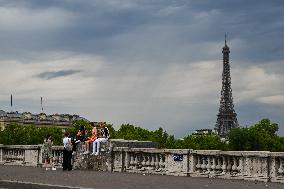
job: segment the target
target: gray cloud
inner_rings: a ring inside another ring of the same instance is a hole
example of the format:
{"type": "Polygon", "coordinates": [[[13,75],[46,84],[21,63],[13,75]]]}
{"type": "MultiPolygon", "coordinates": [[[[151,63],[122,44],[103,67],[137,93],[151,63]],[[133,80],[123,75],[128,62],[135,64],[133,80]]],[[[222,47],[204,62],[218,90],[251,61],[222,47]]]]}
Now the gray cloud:
{"type": "Polygon", "coordinates": [[[45,72],[41,73],[35,76],[37,77],[48,80],[50,79],[54,79],[54,78],[67,76],[75,74],[81,72],[80,70],[59,70],[61,71],[57,71],[45,72]]]}

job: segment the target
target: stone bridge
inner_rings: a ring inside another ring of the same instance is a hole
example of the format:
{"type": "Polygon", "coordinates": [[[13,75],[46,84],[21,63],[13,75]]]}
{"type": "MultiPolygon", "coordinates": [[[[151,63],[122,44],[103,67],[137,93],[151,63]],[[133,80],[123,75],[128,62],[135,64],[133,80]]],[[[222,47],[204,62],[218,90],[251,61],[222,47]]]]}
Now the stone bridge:
{"type": "MultiPolygon", "coordinates": [[[[65,178],[59,179],[61,175],[67,174],[67,176],[75,175],[83,179],[77,181],[84,186],[83,182],[88,182],[85,177],[91,179],[95,174],[97,178],[109,177],[113,179],[107,181],[106,185],[110,184],[110,187],[116,188],[122,184],[127,188],[133,185],[140,184],[145,187],[149,183],[157,183],[164,188],[168,186],[179,188],[189,187],[194,185],[197,188],[207,187],[212,188],[225,188],[237,186],[242,189],[254,184],[260,187],[264,187],[273,186],[273,188],[284,187],[284,152],[275,153],[266,151],[259,152],[237,151],[201,150],[179,149],[158,149],[156,144],[151,142],[130,141],[118,140],[111,140],[103,149],[101,155],[97,156],[83,155],[80,145],[77,150],[77,154],[73,158],[73,167],[78,170],[68,173],[64,173],[56,171],[51,173],[45,172],[51,176],[59,174],[58,180],[66,180],[62,184],[66,185],[69,179],[65,178]]],[[[27,146],[15,146],[0,145],[0,163],[6,165],[26,165],[21,169],[18,167],[12,167],[20,171],[26,169],[34,169],[41,174],[42,168],[33,168],[42,166],[41,145],[27,146]]],[[[53,147],[53,154],[55,165],[60,169],[62,161],[62,147],[53,147]]],[[[95,184],[98,182],[85,185],[89,187],[100,186],[95,184]]],[[[14,177],[8,174],[5,178],[1,176],[0,179],[8,179],[14,177]]],[[[0,169],[6,169],[11,169],[4,166],[0,169]]],[[[40,177],[39,180],[44,181],[44,177],[40,177]]],[[[23,179],[23,181],[30,181],[30,179],[23,179]]],[[[70,182],[76,181],[72,178],[70,182]]]]}

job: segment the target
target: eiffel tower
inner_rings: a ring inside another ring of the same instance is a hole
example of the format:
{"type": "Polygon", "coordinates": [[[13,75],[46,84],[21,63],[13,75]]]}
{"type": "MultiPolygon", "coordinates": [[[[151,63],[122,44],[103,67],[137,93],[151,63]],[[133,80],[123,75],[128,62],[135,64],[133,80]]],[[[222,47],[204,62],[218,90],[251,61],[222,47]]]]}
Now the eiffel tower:
{"type": "Polygon", "coordinates": [[[222,83],[221,98],[220,103],[219,112],[217,115],[217,121],[215,126],[215,130],[219,136],[223,137],[227,137],[231,129],[239,127],[237,119],[237,114],[236,114],[234,109],[232,93],[231,84],[230,70],[229,57],[230,50],[228,46],[227,47],[226,34],[225,37],[225,46],[224,46],[222,51],[223,55],[223,64],[222,83]]]}

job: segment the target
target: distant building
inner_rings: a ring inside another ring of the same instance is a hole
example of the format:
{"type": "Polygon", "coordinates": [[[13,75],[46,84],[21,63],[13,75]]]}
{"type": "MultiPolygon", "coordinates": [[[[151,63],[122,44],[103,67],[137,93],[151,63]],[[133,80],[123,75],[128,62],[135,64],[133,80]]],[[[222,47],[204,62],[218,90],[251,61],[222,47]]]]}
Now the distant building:
{"type": "Polygon", "coordinates": [[[0,129],[3,130],[7,125],[12,123],[16,123],[20,125],[34,125],[38,127],[54,127],[61,128],[64,132],[67,128],[72,127],[72,125],[73,121],[78,120],[86,120],[86,119],[79,116],[80,115],[60,114],[46,115],[45,113],[35,114],[33,114],[29,112],[20,113],[16,111],[14,112],[6,112],[2,110],[0,110],[0,129]]]}
{"type": "Polygon", "coordinates": [[[214,130],[210,129],[197,129],[199,130],[194,130],[196,131],[192,134],[195,135],[205,135],[214,134],[214,130]]]}

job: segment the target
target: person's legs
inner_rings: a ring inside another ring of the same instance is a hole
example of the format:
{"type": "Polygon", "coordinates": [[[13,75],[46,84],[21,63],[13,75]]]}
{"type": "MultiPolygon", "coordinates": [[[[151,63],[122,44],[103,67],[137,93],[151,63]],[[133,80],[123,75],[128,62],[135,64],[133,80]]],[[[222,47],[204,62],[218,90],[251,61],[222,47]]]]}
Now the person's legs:
{"type": "Polygon", "coordinates": [[[95,155],[99,155],[98,154],[100,150],[100,148],[101,138],[99,138],[95,141],[97,141],[97,145],[95,153],[95,155]]]}
{"type": "Polygon", "coordinates": [[[63,165],[63,170],[66,170],[67,168],[67,160],[68,162],[67,158],[68,154],[67,156],[67,150],[64,149],[63,152],[63,162],[62,167],[63,165]]]}
{"type": "Polygon", "coordinates": [[[87,140],[86,142],[85,140],[85,154],[86,154],[90,153],[90,149],[89,151],[90,145],[88,144],[92,141],[91,140],[87,140]]]}
{"type": "Polygon", "coordinates": [[[100,139],[96,139],[98,140],[97,143],[96,153],[94,154],[98,155],[100,151],[100,144],[106,142],[107,142],[108,139],[106,138],[98,138],[100,139]]]}
{"type": "Polygon", "coordinates": [[[67,154],[68,152],[68,157],[67,168],[69,171],[72,170],[71,160],[72,158],[72,151],[68,151],[67,154]]]}
{"type": "Polygon", "coordinates": [[[98,139],[96,139],[93,143],[93,150],[92,154],[95,154],[97,150],[96,151],[97,147],[98,139]]]}

